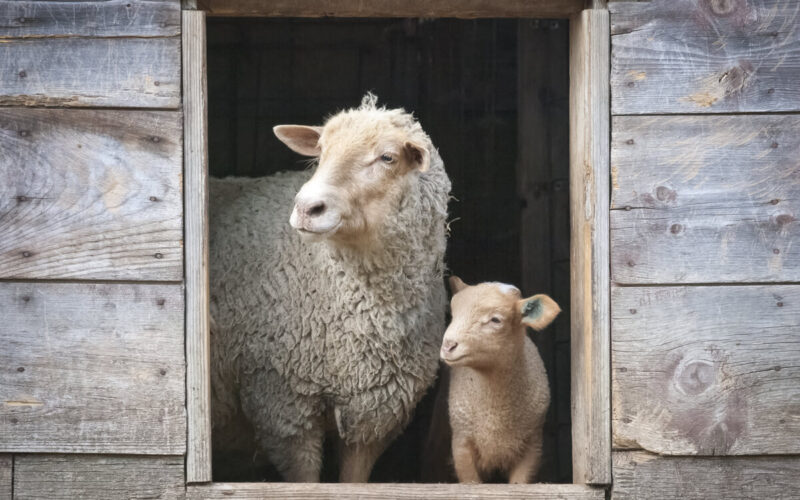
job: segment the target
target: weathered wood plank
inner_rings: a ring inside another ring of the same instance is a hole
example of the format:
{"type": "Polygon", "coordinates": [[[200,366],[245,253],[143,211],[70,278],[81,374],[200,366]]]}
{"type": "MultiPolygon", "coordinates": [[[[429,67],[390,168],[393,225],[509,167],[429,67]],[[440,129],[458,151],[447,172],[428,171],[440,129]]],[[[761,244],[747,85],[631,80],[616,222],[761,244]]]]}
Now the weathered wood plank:
{"type": "Polygon", "coordinates": [[[605,498],[605,489],[581,485],[563,484],[544,484],[518,485],[486,484],[478,485],[456,484],[342,484],[324,483],[320,484],[284,483],[216,483],[209,485],[188,486],[187,491],[187,500],[242,499],[272,498],[287,499],[311,499],[315,500],[349,498],[357,498],[361,500],[378,499],[415,499],[424,498],[429,500],[462,499],[504,499],[601,500],[605,498]]]}
{"type": "Polygon", "coordinates": [[[655,0],[646,3],[630,2],[614,2],[609,4],[612,23],[612,78],[612,114],[800,111],[800,88],[797,84],[800,73],[800,4],[794,1],[774,0],[725,1],[685,0],[655,0]]]}
{"type": "Polygon", "coordinates": [[[638,499],[661,500],[683,499],[690,500],[725,499],[729,500],[762,498],[777,499],[795,499],[800,497],[800,457],[729,457],[725,458],[661,457],[645,452],[613,452],[614,484],[611,494],[612,500],[638,499]]]}
{"type": "Polygon", "coordinates": [[[800,285],[767,286],[659,287],[625,287],[612,289],[613,443],[616,448],[639,448],[667,455],[742,455],[800,454],[800,285]]]}
{"type": "Polygon", "coordinates": [[[183,338],[183,287],[178,285],[80,284],[0,282],[0,309],[4,313],[0,326],[0,366],[6,367],[0,374],[0,452],[124,453],[145,454],[182,454],[186,448],[184,343],[183,338]]]}
{"type": "Polygon", "coordinates": [[[9,39],[0,44],[0,106],[114,107],[137,108],[177,108],[180,103],[180,41],[178,37],[163,38],[101,38],[9,39]]]}
{"type": "Polygon", "coordinates": [[[610,417],[609,306],[608,189],[609,165],[608,10],[586,10],[570,20],[570,175],[571,259],[571,359],[573,478],[574,483],[607,484],[611,482],[610,445],[610,417]]]}
{"type": "Polygon", "coordinates": [[[8,454],[0,454],[0,499],[12,499],[12,490],[13,455],[8,454]]]}
{"type": "Polygon", "coordinates": [[[612,277],[615,282],[632,284],[736,282],[800,281],[800,244],[800,223],[796,218],[800,211],[800,115],[747,116],[616,117],[613,122],[612,153],[612,206],[611,219],[612,277]]]}
{"type": "Polygon", "coordinates": [[[183,499],[185,495],[183,473],[183,456],[156,457],[69,455],[16,455],[14,475],[14,500],[71,500],[79,498],[94,499],[183,499]]]}
{"type": "Polygon", "coordinates": [[[180,2],[176,0],[94,0],[75,2],[45,0],[43,1],[8,1],[0,2],[0,38],[54,37],[77,36],[104,37],[136,36],[140,37],[175,36],[180,34],[180,2]]]}
{"type": "Polygon", "coordinates": [[[503,17],[565,17],[582,9],[584,5],[584,0],[512,0],[501,2],[490,0],[407,0],[403,2],[392,0],[375,0],[368,2],[345,2],[326,0],[276,0],[265,2],[261,0],[200,0],[201,5],[213,16],[309,17],[452,17],[456,18],[503,17]]]}
{"type": "Polygon", "coordinates": [[[0,179],[0,275],[4,278],[52,278],[159,280],[181,281],[182,277],[182,214],[181,185],[182,133],[180,112],[65,110],[0,108],[0,179]]]}
{"type": "Polygon", "coordinates": [[[208,150],[205,13],[201,11],[184,11],[183,16],[182,42],[183,58],[183,79],[185,170],[185,189],[186,321],[187,393],[188,431],[186,479],[189,483],[211,481],[210,373],[209,328],[209,299],[207,185],[208,163],[208,150]]]}

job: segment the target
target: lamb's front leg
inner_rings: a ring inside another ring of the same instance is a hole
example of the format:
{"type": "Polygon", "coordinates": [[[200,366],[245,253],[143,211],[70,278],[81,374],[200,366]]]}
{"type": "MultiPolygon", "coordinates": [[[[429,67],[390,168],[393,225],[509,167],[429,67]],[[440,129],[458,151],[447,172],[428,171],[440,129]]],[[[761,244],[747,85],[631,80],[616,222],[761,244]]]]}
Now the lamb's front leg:
{"type": "Polygon", "coordinates": [[[477,466],[477,460],[476,451],[474,446],[469,439],[460,437],[454,436],[452,444],[452,450],[455,469],[459,482],[464,483],[481,483],[481,478],[477,466]]]}
{"type": "Polygon", "coordinates": [[[529,445],[525,453],[517,463],[512,468],[509,475],[509,483],[514,484],[526,484],[532,482],[535,478],[538,472],[540,466],[542,451],[542,443],[540,438],[529,445]]]}

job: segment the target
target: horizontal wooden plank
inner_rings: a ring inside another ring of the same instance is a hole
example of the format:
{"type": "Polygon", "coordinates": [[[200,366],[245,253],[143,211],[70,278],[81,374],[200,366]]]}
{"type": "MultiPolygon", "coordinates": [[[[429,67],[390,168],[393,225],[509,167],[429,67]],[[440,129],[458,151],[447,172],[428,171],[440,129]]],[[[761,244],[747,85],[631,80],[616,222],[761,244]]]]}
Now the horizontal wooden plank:
{"type": "Polygon", "coordinates": [[[612,289],[612,423],[613,445],[617,448],[639,448],[667,455],[725,455],[800,454],[800,296],[800,285],[669,287],[616,287],[612,289]]]}
{"type": "Polygon", "coordinates": [[[13,461],[13,456],[9,454],[0,454],[0,499],[12,499],[12,483],[13,461]]]}
{"type": "Polygon", "coordinates": [[[428,500],[461,499],[502,499],[601,500],[605,498],[605,489],[582,485],[564,484],[503,485],[499,484],[468,485],[464,484],[336,484],[328,483],[315,484],[259,483],[214,483],[207,485],[196,485],[187,487],[187,500],[193,500],[278,498],[287,500],[294,499],[311,499],[315,500],[349,498],[357,498],[361,500],[378,499],[415,499],[424,498],[428,500]]]}
{"type": "Polygon", "coordinates": [[[312,17],[452,17],[456,18],[503,17],[567,17],[583,8],[585,0],[511,0],[500,2],[492,0],[408,0],[401,2],[394,0],[381,0],[346,2],[341,2],[326,0],[274,0],[267,2],[260,0],[202,0],[198,2],[213,16],[312,17]]]}
{"type": "Polygon", "coordinates": [[[0,452],[20,452],[182,454],[186,447],[183,288],[179,285],[21,283],[0,283],[0,310],[4,312],[0,328],[0,403],[0,452]]]}
{"type": "Polygon", "coordinates": [[[690,499],[706,500],[711,499],[793,499],[800,498],[800,457],[742,457],[732,458],[661,457],[645,452],[613,452],[614,482],[611,496],[612,500],[641,499],[657,500],[690,499]]]}
{"type": "Polygon", "coordinates": [[[612,39],[611,78],[613,114],[800,111],[800,87],[796,84],[800,76],[800,6],[797,2],[781,0],[720,1],[691,0],[654,0],[650,2],[610,2],[612,39]]]}
{"type": "Polygon", "coordinates": [[[177,108],[180,103],[180,37],[156,38],[67,38],[8,39],[0,42],[0,106],[114,107],[137,108],[177,108]]]}
{"type": "Polygon", "coordinates": [[[0,38],[45,37],[83,36],[103,37],[136,36],[142,37],[153,36],[175,36],[180,34],[180,0],[93,0],[77,2],[68,2],[48,0],[39,1],[10,1],[0,2],[0,38]]]}
{"type": "Polygon", "coordinates": [[[57,500],[90,499],[183,499],[185,495],[183,475],[183,456],[156,457],[69,455],[16,455],[14,474],[14,500],[57,500]]]}
{"type": "Polygon", "coordinates": [[[800,237],[800,164],[800,115],[740,115],[736,116],[614,117],[612,129],[612,153],[611,252],[612,280],[629,284],[800,281],[800,245],[794,244],[800,237]]]}
{"type": "Polygon", "coordinates": [[[56,278],[154,280],[180,281],[182,277],[182,130],[180,113],[160,111],[62,110],[14,108],[0,108],[0,179],[0,275],[4,278],[56,278]]]}

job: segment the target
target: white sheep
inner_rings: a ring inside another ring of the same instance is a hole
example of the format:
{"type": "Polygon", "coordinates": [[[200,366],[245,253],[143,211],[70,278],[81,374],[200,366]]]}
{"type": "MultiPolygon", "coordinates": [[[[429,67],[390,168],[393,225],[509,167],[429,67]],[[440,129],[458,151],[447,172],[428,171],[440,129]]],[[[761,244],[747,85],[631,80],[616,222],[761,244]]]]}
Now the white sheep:
{"type": "Polygon", "coordinates": [[[376,98],[369,93],[358,108],[343,111],[329,118],[322,127],[288,125],[275,127],[275,134],[294,151],[318,158],[315,172],[286,172],[263,178],[212,179],[210,183],[210,249],[212,333],[212,379],[214,447],[226,448],[243,416],[252,425],[257,442],[287,481],[319,481],[324,435],[330,431],[341,440],[340,481],[365,483],[378,456],[406,425],[415,406],[435,379],[447,297],[443,282],[447,202],[451,185],[435,147],[412,115],[403,110],[376,107],[376,98]]]}
{"type": "Polygon", "coordinates": [[[536,347],[526,334],[526,325],[539,330],[550,324],[560,311],[558,305],[547,295],[537,295],[523,300],[517,287],[500,283],[484,283],[469,287],[456,277],[450,277],[450,284],[453,295],[451,303],[452,318],[442,342],[441,357],[451,368],[448,404],[452,435],[452,453],[457,476],[460,482],[479,482],[490,472],[497,471],[507,474],[510,483],[528,483],[535,478],[540,465],[542,448],[542,430],[550,400],[548,381],[543,363],[536,347]]]}

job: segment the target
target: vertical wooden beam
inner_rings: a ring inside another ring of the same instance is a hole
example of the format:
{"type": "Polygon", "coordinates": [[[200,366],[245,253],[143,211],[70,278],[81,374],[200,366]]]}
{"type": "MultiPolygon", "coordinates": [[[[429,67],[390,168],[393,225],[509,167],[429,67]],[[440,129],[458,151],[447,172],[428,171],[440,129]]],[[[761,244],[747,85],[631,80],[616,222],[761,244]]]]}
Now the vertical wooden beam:
{"type": "Polygon", "coordinates": [[[12,481],[13,475],[13,456],[10,454],[0,454],[0,499],[12,499],[13,497],[12,481]]]}
{"type": "Polygon", "coordinates": [[[209,348],[209,294],[207,195],[207,109],[205,12],[186,10],[182,14],[183,91],[185,167],[184,176],[185,267],[186,307],[186,346],[188,435],[186,466],[186,479],[188,483],[211,481],[210,375],[209,348]]]}
{"type": "Polygon", "coordinates": [[[571,325],[573,482],[608,485],[611,481],[610,407],[609,206],[609,49],[610,39],[608,10],[602,9],[587,9],[572,17],[570,23],[570,157],[571,267],[571,325]]]}

